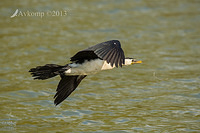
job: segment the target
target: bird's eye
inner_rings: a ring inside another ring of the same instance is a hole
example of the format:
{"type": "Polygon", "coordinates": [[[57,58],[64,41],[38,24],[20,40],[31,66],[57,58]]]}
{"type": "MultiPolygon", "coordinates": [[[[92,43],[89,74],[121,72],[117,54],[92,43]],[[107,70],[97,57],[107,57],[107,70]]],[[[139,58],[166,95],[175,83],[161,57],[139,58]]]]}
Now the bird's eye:
{"type": "Polygon", "coordinates": [[[136,62],[136,59],[132,59],[132,62],[136,62]]]}

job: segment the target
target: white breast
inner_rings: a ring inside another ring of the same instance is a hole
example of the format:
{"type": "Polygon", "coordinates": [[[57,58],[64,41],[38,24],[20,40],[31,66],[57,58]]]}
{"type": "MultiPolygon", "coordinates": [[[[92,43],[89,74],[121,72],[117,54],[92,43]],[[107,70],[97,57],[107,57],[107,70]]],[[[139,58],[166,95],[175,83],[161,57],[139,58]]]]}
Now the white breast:
{"type": "Polygon", "coordinates": [[[84,75],[93,74],[98,72],[102,70],[111,69],[115,67],[111,67],[110,64],[109,65],[106,61],[98,59],[94,59],[96,60],[85,61],[85,62],[81,64],[79,64],[73,63],[68,65],[71,67],[71,68],[66,71],[65,72],[66,75],[84,75]]]}

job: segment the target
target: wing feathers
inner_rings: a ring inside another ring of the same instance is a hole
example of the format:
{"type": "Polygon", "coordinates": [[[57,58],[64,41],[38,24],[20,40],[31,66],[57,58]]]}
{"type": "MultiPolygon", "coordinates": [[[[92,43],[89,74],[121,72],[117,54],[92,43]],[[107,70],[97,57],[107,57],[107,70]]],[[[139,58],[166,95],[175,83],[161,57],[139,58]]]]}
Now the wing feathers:
{"type": "Polygon", "coordinates": [[[113,40],[105,42],[104,42],[88,48],[89,50],[93,50],[96,55],[104,60],[106,60],[109,64],[110,62],[112,67],[113,65],[114,63],[116,67],[121,66],[122,66],[122,63],[123,65],[125,61],[124,61],[125,59],[123,50],[122,50],[120,42],[117,40],[113,40]],[[120,61],[121,59],[121,63],[120,61]],[[105,54],[102,54],[103,53],[105,54]],[[120,55],[122,56],[119,56],[120,55]]]}
{"type": "Polygon", "coordinates": [[[75,61],[79,63],[81,63],[85,61],[83,60],[87,60],[99,58],[105,60],[113,66],[115,64],[116,67],[120,66],[121,68],[123,63],[124,64],[125,63],[125,59],[123,50],[122,50],[120,42],[117,40],[112,40],[110,41],[109,41],[97,44],[79,52],[72,57],[71,56],[71,61],[75,61]]]}
{"type": "MultiPolygon", "coordinates": [[[[116,58],[116,53],[113,49],[110,55],[108,60],[111,64],[112,67],[114,63],[114,59],[116,58]]],[[[117,63],[116,62],[116,64],[117,64],[117,63]]]]}
{"type": "Polygon", "coordinates": [[[54,97],[55,99],[54,104],[57,105],[59,104],[69,96],[77,87],[81,81],[82,79],[86,77],[86,75],[76,75],[74,76],[62,76],[57,88],[56,92],[57,90],[57,92],[54,97]]]}
{"type": "Polygon", "coordinates": [[[116,49],[116,59],[115,57],[114,62],[118,62],[117,64],[115,64],[117,68],[119,63],[119,62],[118,59],[120,58],[119,55],[118,49],[116,49]]]}

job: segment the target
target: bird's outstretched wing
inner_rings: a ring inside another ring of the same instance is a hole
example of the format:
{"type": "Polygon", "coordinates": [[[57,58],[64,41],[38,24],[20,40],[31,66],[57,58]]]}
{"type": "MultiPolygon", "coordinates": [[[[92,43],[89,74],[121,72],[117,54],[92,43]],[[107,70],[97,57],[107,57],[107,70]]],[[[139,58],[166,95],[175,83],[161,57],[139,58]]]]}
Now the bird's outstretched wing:
{"type": "Polygon", "coordinates": [[[111,66],[115,65],[116,67],[120,66],[121,68],[123,63],[124,65],[125,61],[125,58],[123,50],[122,50],[120,42],[117,40],[112,40],[110,41],[109,41],[97,44],[88,48],[77,53],[72,57],[71,56],[71,61],[82,62],[85,60],[87,60],[99,58],[106,61],[111,64],[111,66]]]}
{"type": "Polygon", "coordinates": [[[56,89],[57,92],[54,97],[55,98],[54,103],[56,105],[60,104],[60,103],[68,97],[77,87],[82,80],[83,79],[88,75],[76,75],[74,76],[61,76],[61,79],[57,87],[57,91],[56,89]]]}

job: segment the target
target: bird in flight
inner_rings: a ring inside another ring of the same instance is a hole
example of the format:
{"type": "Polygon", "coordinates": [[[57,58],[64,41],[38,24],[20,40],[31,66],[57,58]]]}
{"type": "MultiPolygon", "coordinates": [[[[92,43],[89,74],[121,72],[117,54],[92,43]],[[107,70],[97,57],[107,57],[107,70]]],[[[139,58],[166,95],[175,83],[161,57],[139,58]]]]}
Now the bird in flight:
{"type": "Polygon", "coordinates": [[[58,85],[56,90],[57,92],[54,97],[54,104],[57,105],[61,103],[63,101],[76,89],[79,84],[87,75],[94,74],[103,70],[113,69],[113,68],[117,67],[121,67],[124,65],[130,65],[135,64],[142,63],[142,61],[136,61],[136,59],[132,58],[125,58],[123,50],[122,50],[120,42],[117,40],[111,40],[104,42],[100,43],[78,52],[73,56],[70,58],[71,63],[64,65],[51,64],[47,64],[43,66],[38,66],[34,68],[31,68],[29,71],[34,79],[44,80],[47,79],[60,75],[61,79],[58,85]]]}

